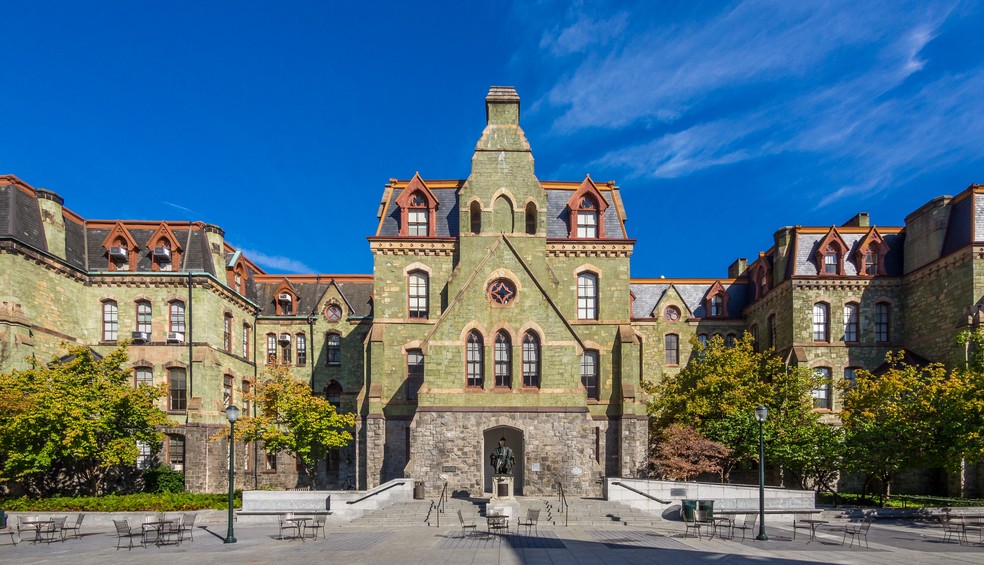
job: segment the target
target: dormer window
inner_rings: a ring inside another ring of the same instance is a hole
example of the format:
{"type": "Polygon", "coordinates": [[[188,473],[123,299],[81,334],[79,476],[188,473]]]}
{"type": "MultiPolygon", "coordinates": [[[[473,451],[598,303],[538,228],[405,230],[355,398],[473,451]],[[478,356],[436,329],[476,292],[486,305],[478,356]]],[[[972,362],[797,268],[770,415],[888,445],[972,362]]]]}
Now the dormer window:
{"type": "Polygon", "coordinates": [[[180,261],[182,252],[182,248],[178,243],[178,238],[166,223],[161,223],[149,239],[147,245],[149,249],[152,266],[152,271],[171,272],[180,267],[180,261]]]}
{"type": "Polygon", "coordinates": [[[868,273],[875,274],[879,272],[879,257],[875,252],[869,251],[864,255],[865,259],[865,272],[868,273]]]}
{"type": "Polygon", "coordinates": [[[598,189],[588,176],[567,202],[567,208],[569,215],[569,238],[588,239],[597,239],[604,236],[604,214],[608,205],[598,189]]]}
{"type": "Polygon", "coordinates": [[[887,244],[875,228],[872,228],[858,244],[854,257],[859,276],[873,276],[885,274],[885,258],[889,249],[887,244]]]}
{"type": "Polygon", "coordinates": [[[296,291],[289,281],[285,278],[277,288],[273,298],[275,305],[276,315],[283,316],[291,316],[300,311],[298,303],[299,297],[296,291]]]}
{"type": "Polygon", "coordinates": [[[436,198],[427,187],[418,174],[411,180],[396,199],[396,203],[400,210],[401,221],[400,226],[400,235],[414,237],[431,237],[435,235],[434,228],[434,218],[438,203],[436,198]]]}
{"type": "Polygon", "coordinates": [[[705,297],[705,307],[707,312],[707,316],[711,318],[728,318],[728,304],[729,296],[726,290],[720,282],[716,281],[711,287],[705,297]]]}
{"type": "Polygon", "coordinates": [[[598,238],[598,219],[597,204],[592,197],[587,196],[580,199],[579,205],[576,212],[577,222],[577,238],[598,238]]]}
{"type": "Polygon", "coordinates": [[[413,236],[424,237],[428,235],[429,217],[425,199],[420,193],[415,193],[410,200],[411,207],[408,211],[408,235],[413,236]]]}
{"type": "Polygon", "coordinates": [[[159,271],[163,271],[167,272],[172,271],[172,262],[171,245],[169,241],[163,240],[160,245],[153,248],[153,261],[157,266],[159,271]]]}
{"type": "Polygon", "coordinates": [[[846,274],[844,270],[844,259],[847,254],[848,247],[836,228],[832,227],[828,232],[820,241],[816,248],[814,257],[817,267],[818,276],[843,276],[846,274]]]}
{"type": "Polygon", "coordinates": [[[242,258],[241,257],[236,260],[235,264],[230,267],[227,272],[227,284],[236,292],[244,296],[246,295],[246,282],[248,278],[246,267],[242,258]]]}
{"type": "Polygon", "coordinates": [[[710,317],[721,317],[723,313],[723,299],[720,295],[716,295],[711,298],[710,305],[711,305],[710,312],[710,317]]]}
{"type": "Polygon", "coordinates": [[[824,255],[824,274],[834,275],[838,274],[839,257],[836,251],[828,249],[824,255]]]}

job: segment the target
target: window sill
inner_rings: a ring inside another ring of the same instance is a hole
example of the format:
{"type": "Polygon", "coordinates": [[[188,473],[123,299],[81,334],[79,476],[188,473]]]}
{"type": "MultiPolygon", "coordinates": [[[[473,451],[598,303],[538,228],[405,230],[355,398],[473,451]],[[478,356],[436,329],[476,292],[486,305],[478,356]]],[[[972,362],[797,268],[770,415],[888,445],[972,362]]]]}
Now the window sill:
{"type": "Polygon", "coordinates": [[[339,362],[330,362],[326,364],[326,366],[331,367],[338,367],[342,364],[339,362]]]}
{"type": "Polygon", "coordinates": [[[171,415],[186,415],[188,410],[184,409],[182,410],[168,410],[167,409],[166,414],[171,415]]]}

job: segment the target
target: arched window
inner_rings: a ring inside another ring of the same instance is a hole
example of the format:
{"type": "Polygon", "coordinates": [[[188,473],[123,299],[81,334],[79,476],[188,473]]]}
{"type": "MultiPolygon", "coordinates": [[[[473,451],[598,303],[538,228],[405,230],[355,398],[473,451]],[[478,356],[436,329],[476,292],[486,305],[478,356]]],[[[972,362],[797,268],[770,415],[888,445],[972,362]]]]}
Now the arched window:
{"type": "Polygon", "coordinates": [[[511,372],[512,368],[511,357],[511,341],[508,335],[505,331],[499,331],[496,335],[494,345],[494,364],[495,386],[511,388],[511,372]]]}
{"type": "Polygon", "coordinates": [[[728,333],[725,338],[725,345],[728,347],[732,347],[735,345],[736,339],[736,335],[733,333],[728,333]]]}
{"type": "Polygon", "coordinates": [[[716,294],[710,298],[710,317],[719,317],[723,316],[723,298],[720,294],[716,294]]]}
{"type": "Polygon", "coordinates": [[[598,238],[598,205],[593,196],[585,195],[579,200],[577,208],[575,212],[577,229],[576,234],[578,238],[598,238]]]}
{"type": "Polygon", "coordinates": [[[429,292],[428,285],[428,276],[426,272],[420,271],[414,271],[409,273],[408,280],[408,303],[409,307],[408,316],[411,318],[424,319],[428,319],[428,296],[429,292]]]}
{"type": "Polygon", "coordinates": [[[272,333],[268,333],[266,336],[267,347],[266,348],[267,364],[275,364],[277,361],[277,342],[276,335],[272,333]]]}
{"type": "Polygon", "coordinates": [[[118,338],[119,321],[118,316],[118,306],[117,302],[111,300],[107,300],[102,303],[102,317],[103,341],[116,341],[118,338]]]}
{"type": "Polygon", "coordinates": [[[306,342],[306,334],[300,333],[295,336],[296,346],[296,362],[298,366],[306,366],[306,355],[307,351],[306,342]]]}
{"type": "Polygon", "coordinates": [[[468,335],[466,346],[466,384],[470,387],[483,387],[484,382],[483,377],[483,340],[481,336],[477,331],[473,330],[468,335]]]}
{"type": "Polygon", "coordinates": [[[181,334],[181,337],[176,340],[180,341],[183,340],[183,335],[185,332],[185,305],[183,301],[176,300],[169,303],[169,332],[181,334]]]}
{"type": "Polygon", "coordinates": [[[493,203],[493,222],[494,232],[503,233],[512,233],[514,230],[514,216],[513,203],[505,196],[499,195],[493,203]]]}
{"type": "Polygon", "coordinates": [[[280,334],[279,338],[280,352],[280,357],[281,363],[288,364],[292,362],[292,343],[291,335],[287,332],[280,334]]]}
{"type": "Polygon", "coordinates": [[[588,398],[597,400],[599,396],[598,385],[598,379],[599,357],[598,352],[594,350],[585,350],[582,356],[581,369],[581,379],[588,398]]]}
{"type": "Polygon", "coordinates": [[[137,318],[136,331],[150,335],[152,331],[152,307],[150,301],[142,300],[136,303],[136,310],[137,318]]]}
{"type": "Polygon", "coordinates": [[[578,302],[577,319],[598,320],[598,301],[597,288],[598,278],[596,274],[589,272],[579,273],[577,280],[577,298],[578,302]]]}
{"type": "Polygon", "coordinates": [[[418,400],[418,394],[424,380],[424,376],[425,362],[422,350],[418,349],[409,349],[407,352],[407,381],[406,398],[409,402],[418,400]]]}
{"type": "Polygon", "coordinates": [[[417,191],[411,195],[407,215],[407,235],[425,237],[429,235],[429,211],[427,205],[427,200],[421,192],[417,191]]]}
{"type": "Polygon", "coordinates": [[[812,391],[813,405],[815,409],[832,409],[831,396],[831,382],[832,372],[829,367],[814,367],[815,377],[817,381],[812,391]]]}
{"type": "Polygon", "coordinates": [[[706,348],[708,344],[708,336],[706,333],[702,333],[697,336],[699,344],[700,344],[702,348],[706,348]]]}
{"type": "Polygon", "coordinates": [[[875,306],[875,341],[881,343],[888,342],[890,338],[890,304],[886,302],[878,302],[875,306]]]}
{"type": "Polygon", "coordinates": [[[149,386],[153,386],[153,368],[144,366],[142,367],[137,367],[135,370],[135,381],[136,385],[145,384],[149,386]]]}
{"type": "Polygon", "coordinates": [[[843,315],[844,317],[844,330],[843,341],[848,342],[858,342],[860,334],[859,329],[859,307],[857,303],[848,303],[844,305],[843,315]]]}
{"type": "Polygon", "coordinates": [[[471,233],[476,234],[481,233],[482,213],[481,206],[478,201],[472,201],[469,207],[471,233]]]}
{"type": "Polygon", "coordinates": [[[676,334],[667,334],[665,337],[665,363],[668,365],[679,365],[679,336],[676,334]]]}
{"type": "Polygon", "coordinates": [[[336,410],[336,411],[340,409],[341,396],[343,392],[341,385],[335,380],[331,380],[325,388],[325,398],[336,410]]]}
{"type": "Polygon", "coordinates": [[[833,275],[838,274],[840,261],[840,256],[839,251],[836,247],[830,246],[824,250],[823,254],[824,264],[824,274],[833,275]]]}
{"type": "Polygon", "coordinates": [[[537,230],[537,208],[534,202],[528,202],[525,208],[525,221],[526,233],[530,235],[535,235],[537,230]]]}
{"type": "Polygon", "coordinates": [[[340,365],[340,357],[341,353],[340,346],[340,335],[335,333],[331,333],[326,335],[326,361],[328,365],[340,365]]]}
{"type": "Polygon", "coordinates": [[[540,387],[540,344],[538,336],[533,331],[529,331],[524,335],[523,342],[523,387],[540,387]]]}
{"type": "Polygon", "coordinates": [[[825,303],[819,302],[814,304],[813,309],[813,340],[816,342],[829,342],[829,306],[825,303]]]}

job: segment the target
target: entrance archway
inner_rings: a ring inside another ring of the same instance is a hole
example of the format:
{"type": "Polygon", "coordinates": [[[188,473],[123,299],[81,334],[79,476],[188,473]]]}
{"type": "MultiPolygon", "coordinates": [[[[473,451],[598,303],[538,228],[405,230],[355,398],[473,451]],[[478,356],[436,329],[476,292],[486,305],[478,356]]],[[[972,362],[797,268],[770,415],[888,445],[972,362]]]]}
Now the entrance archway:
{"type": "Polygon", "coordinates": [[[525,467],[525,454],[524,435],[522,430],[506,426],[499,426],[486,430],[483,435],[484,439],[482,466],[484,470],[484,491],[492,494],[492,479],[494,472],[490,464],[490,456],[497,446],[500,438],[505,438],[508,446],[514,451],[515,463],[513,470],[514,482],[514,493],[522,496],[523,490],[525,467]]]}

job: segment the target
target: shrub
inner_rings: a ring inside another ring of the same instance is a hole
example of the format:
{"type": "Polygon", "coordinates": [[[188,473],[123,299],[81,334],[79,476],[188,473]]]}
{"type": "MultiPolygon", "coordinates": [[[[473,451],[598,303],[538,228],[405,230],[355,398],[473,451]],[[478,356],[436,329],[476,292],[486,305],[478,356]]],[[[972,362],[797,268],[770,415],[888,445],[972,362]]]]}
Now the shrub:
{"type": "Polygon", "coordinates": [[[185,491],[184,479],[184,475],[180,472],[172,470],[169,466],[159,465],[144,472],[145,488],[145,492],[152,493],[181,493],[185,491]]]}
{"type": "MultiPolygon", "coordinates": [[[[186,511],[210,509],[223,510],[228,508],[228,494],[167,493],[139,493],[141,494],[119,495],[112,494],[99,497],[55,497],[39,499],[20,498],[0,499],[0,507],[9,512],[135,512],[146,511],[163,512],[186,511]]],[[[235,494],[234,507],[241,507],[241,491],[237,490],[235,494]]]]}

